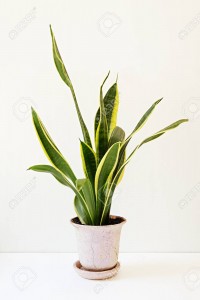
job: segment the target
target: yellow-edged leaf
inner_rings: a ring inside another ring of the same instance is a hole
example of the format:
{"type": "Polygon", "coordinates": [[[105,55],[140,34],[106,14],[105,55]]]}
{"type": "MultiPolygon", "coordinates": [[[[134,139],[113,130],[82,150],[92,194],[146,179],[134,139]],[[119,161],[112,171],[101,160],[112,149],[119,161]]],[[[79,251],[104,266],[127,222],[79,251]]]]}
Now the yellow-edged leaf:
{"type": "Polygon", "coordinates": [[[36,165],[29,168],[29,170],[32,170],[38,172],[42,172],[49,173],[55,177],[59,182],[68,187],[72,189],[76,196],[76,206],[78,207],[77,209],[80,213],[80,208],[79,210],[80,206],[82,210],[82,215],[78,215],[81,220],[82,223],[83,221],[83,224],[93,224],[93,221],[91,215],[90,209],[88,205],[83,197],[76,187],[70,182],[64,174],[54,167],[47,165],[36,165]],[[84,211],[84,215],[83,213],[84,211]]]}
{"type": "Polygon", "coordinates": [[[96,133],[95,138],[96,152],[97,164],[99,164],[104,155],[108,149],[108,127],[105,110],[103,98],[103,86],[108,77],[110,72],[109,72],[103,82],[100,88],[100,118],[96,133]]]}
{"type": "Polygon", "coordinates": [[[66,69],[63,61],[60,54],[56,41],[56,40],[52,29],[50,25],[50,29],[52,40],[52,44],[54,61],[58,72],[60,76],[62,79],[70,89],[73,97],[77,113],[81,127],[85,143],[87,143],[91,148],[92,146],[91,141],[88,130],[83,119],[76,97],[74,89],[71,81],[69,77],[68,73],[66,69]]]}
{"type": "Polygon", "coordinates": [[[98,222],[100,222],[102,211],[106,197],[107,190],[111,182],[112,176],[115,168],[117,164],[119,154],[120,146],[121,142],[117,142],[119,143],[114,144],[106,153],[98,166],[95,178],[95,188],[96,200],[97,218],[98,222]]]}
{"type": "Polygon", "coordinates": [[[96,155],[92,148],[85,143],[81,141],[80,142],[80,147],[82,162],[84,172],[86,177],[89,178],[90,181],[93,186],[94,186],[94,182],[96,171],[97,166],[96,165],[96,155]]]}
{"type": "Polygon", "coordinates": [[[177,127],[181,124],[188,121],[188,119],[182,119],[175,122],[159,131],[142,141],[141,143],[136,146],[127,159],[122,165],[118,171],[117,172],[110,186],[109,190],[107,194],[107,198],[106,198],[102,215],[101,221],[100,225],[101,224],[102,226],[107,219],[111,204],[113,194],[116,187],[118,181],[125,167],[129,162],[137,150],[144,144],[156,139],[161,136],[168,131],[173,129],[177,127]]]}
{"type": "MultiPolygon", "coordinates": [[[[114,83],[107,92],[104,98],[103,99],[104,105],[108,128],[108,136],[110,137],[113,130],[116,126],[117,121],[117,117],[119,102],[119,96],[117,83],[114,83]]],[[[99,108],[96,114],[95,119],[95,136],[99,124],[100,116],[100,108],[99,108]]]]}
{"type": "Polygon", "coordinates": [[[77,184],[77,189],[81,192],[85,200],[87,206],[91,214],[92,220],[93,220],[93,224],[95,224],[95,217],[96,205],[95,196],[92,185],[89,179],[87,178],[83,178],[85,179],[77,179],[76,186],[77,184]]]}
{"type": "Polygon", "coordinates": [[[66,176],[75,184],[76,181],[76,177],[70,166],[61,153],[58,149],[46,130],[43,124],[35,110],[32,107],[32,115],[34,126],[36,130],[38,137],[45,154],[52,164],[58,169],[66,176]]]}

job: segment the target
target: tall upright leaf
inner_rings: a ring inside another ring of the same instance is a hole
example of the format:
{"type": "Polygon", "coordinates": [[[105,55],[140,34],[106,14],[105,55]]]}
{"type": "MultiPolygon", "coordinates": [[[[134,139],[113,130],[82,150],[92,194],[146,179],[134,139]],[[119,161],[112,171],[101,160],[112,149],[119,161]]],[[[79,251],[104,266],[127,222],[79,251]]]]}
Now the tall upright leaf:
{"type": "Polygon", "coordinates": [[[99,164],[99,163],[108,149],[108,126],[107,122],[106,115],[103,98],[103,86],[108,77],[110,72],[109,72],[105,79],[104,80],[100,88],[100,118],[96,133],[95,140],[96,150],[97,160],[97,164],[99,164]]]}
{"type": "Polygon", "coordinates": [[[58,48],[54,34],[50,25],[50,30],[52,39],[53,55],[55,64],[58,71],[62,79],[70,89],[73,97],[76,109],[81,127],[85,143],[87,143],[91,148],[92,146],[91,141],[88,130],[83,119],[76,97],[74,89],[71,81],[69,76],[62,59],[60,54],[58,48]]]}
{"type": "Polygon", "coordinates": [[[86,177],[89,178],[90,181],[93,186],[94,186],[94,183],[96,171],[96,155],[92,148],[85,143],[81,141],[80,143],[80,147],[82,162],[84,172],[86,177]]]}
{"type": "Polygon", "coordinates": [[[91,213],[92,220],[94,225],[96,221],[96,204],[94,191],[91,183],[89,179],[87,178],[83,178],[85,179],[77,179],[77,187],[80,192],[82,192],[82,194],[85,200],[86,204],[88,208],[91,213]]]}
{"type": "Polygon", "coordinates": [[[32,107],[32,115],[34,126],[36,130],[39,140],[44,151],[47,157],[53,165],[69,178],[75,185],[76,182],[76,177],[70,166],[61,153],[55,145],[55,144],[49,135],[38,115],[34,109],[32,107]]]}
{"type": "MultiPolygon", "coordinates": [[[[103,99],[108,128],[108,132],[109,138],[111,134],[116,125],[117,119],[117,115],[119,103],[119,96],[117,82],[110,87],[110,88],[103,99]]],[[[99,108],[96,114],[95,119],[95,135],[99,123],[100,117],[100,108],[99,108]]]]}
{"type": "Polygon", "coordinates": [[[115,169],[118,159],[120,147],[121,142],[118,142],[111,146],[111,147],[106,153],[98,166],[95,178],[95,184],[96,204],[97,216],[98,222],[100,222],[102,211],[106,197],[107,191],[111,182],[112,177],[114,169],[115,169]]]}
{"type": "Polygon", "coordinates": [[[80,200],[81,199],[76,196],[74,198],[74,209],[81,223],[81,224],[90,225],[94,225],[94,224],[91,219],[92,218],[88,218],[87,210],[86,210],[84,206],[80,200]]]}
{"type": "MultiPolygon", "coordinates": [[[[119,142],[123,142],[125,138],[125,133],[123,129],[117,126],[116,126],[112,132],[111,136],[109,140],[109,147],[110,147],[115,143],[121,141],[119,142]]],[[[126,150],[125,150],[122,155],[122,158],[118,161],[117,165],[113,174],[113,178],[114,176],[114,174],[120,169],[121,165],[125,162],[126,156],[126,150]]],[[[120,177],[117,183],[118,185],[121,180],[122,180],[124,173],[125,172],[122,172],[120,177]]]]}

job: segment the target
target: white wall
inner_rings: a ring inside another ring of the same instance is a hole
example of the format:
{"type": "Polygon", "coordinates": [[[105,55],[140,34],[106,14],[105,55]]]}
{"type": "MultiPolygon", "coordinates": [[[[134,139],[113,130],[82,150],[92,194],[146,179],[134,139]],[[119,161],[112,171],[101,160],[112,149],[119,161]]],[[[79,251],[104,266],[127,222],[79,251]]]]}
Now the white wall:
{"type": "Polygon", "coordinates": [[[119,76],[120,102],[119,124],[129,134],[140,117],[153,102],[161,97],[165,98],[144,128],[131,143],[129,149],[144,137],[180,118],[189,117],[191,121],[141,149],[127,168],[126,174],[114,200],[112,213],[126,216],[128,221],[123,230],[121,245],[121,250],[129,252],[178,252],[200,252],[200,130],[200,4],[198,0],[170,0],[166,1],[152,0],[68,1],[64,0],[52,1],[15,1],[8,0],[0,2],[0,34],[1,38],[0,75],[0,96],[1,106],[0,129],[1,146],[0,233],[0,252],[56,252],[75,251],[76,247],[73,229],[69,223],[69,219],[74,216],[72,191],[60,186],[51,176],[25,171],[30,165],[47,162],[38,142],[32,124],[30,114],[30,105],[36,107],[53,138],[71,163],[77,175],[82,176],[79,154],[79,139],[81,133],[70,92],[59,77],[53,63],[50,37],[48,24],[52,24],[63,58],[73,81],[83,115],[88,126],[93,130],[93,118],[98,105],[99,87],[108,70],[111,70],[109,85],[113,83],[118,72],[119,76]]]}

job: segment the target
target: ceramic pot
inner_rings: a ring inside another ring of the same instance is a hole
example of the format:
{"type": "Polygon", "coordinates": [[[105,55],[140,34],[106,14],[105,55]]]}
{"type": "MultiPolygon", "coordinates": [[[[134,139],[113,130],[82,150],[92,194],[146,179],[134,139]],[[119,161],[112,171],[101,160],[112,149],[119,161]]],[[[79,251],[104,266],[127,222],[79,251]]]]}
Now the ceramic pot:
{"type": "Polygon", "coordinates": [[[71,224],[75,227],[77,242],[79,258],[81,264],[84,269],[91,271],[103,271],[111,269],[116,266],[118,261],[119,245],[122,226],[126,223],[126,219],[118,216],[110,216],[111,221],[111,225],[96,226],[86,225],[82,225],[77,217],[72,219],[71,220],[71,224]]]}

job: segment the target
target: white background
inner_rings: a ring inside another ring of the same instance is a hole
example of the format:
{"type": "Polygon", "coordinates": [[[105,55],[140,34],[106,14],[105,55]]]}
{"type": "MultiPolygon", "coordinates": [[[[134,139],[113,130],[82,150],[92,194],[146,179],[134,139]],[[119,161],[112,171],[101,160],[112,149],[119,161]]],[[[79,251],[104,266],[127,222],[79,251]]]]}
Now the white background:
{"type": "Polygon", "coordinates": [[[119,73],[120,107],[118,123],[129,134],[141,116],[155,100],[164,97],[163,101],[156,110],[144,128],[130,144],[130,150],[143,138],[180,118],[190,117],[191,121],[157,140],[144,146],[133,159],[128,168],[113,203],[112,213],[124,216],[128,221],[122,230],[121,250],[128,252],[200,252],[200,241],[199,237],[200,223],[200,139],[199,131],[200,121],[200,5],[199,0],[137,1],[126,0],[94,1],[90,0],[80,1],[22,1],[0,0],[0,34],[1,38],[0,75],[0,94],[1,108],[0,127],[1,151],[0,228],[0,252],[67,252],[76,251],[75,235],[69,221],[75,214],[73,210],[73,193],[56,182],[50,175],[34,173],[26,170],[30,165],[48,162],[41,149],[32,125],[30,113],[30,104],[36,108],[51,135],[70,163],[78,177],[82,177],[78,138],[82,137],[71,94],[60,78],[53,63],[49,26],[51,22],[64,61],[74,85],[84,118],[93,135],[93,120],[98,105],[99,87],[108,71],[112,72],[106,88],[114,82],[119,73]]]}
{"type": "Polygon", "coordinates": [[[15,254],[0,253],[0,260],[1,267],[0,278],[0,291],[1,299],[8,300],[27,300],[44,299],[53,300],[57,299],[62,300],[68,298],[75,300],[80,299],[85,299],[89,300],[93,299],[104,300],[106,296],[109,299],[122,299],[125,293],[127,299],[171,300],[199,300],[200,292],[200,268],[197,266],[200,259],[200,253],[193,254],[187,253],[182,254],[178,253],[120,253],[119,258],[121,264],[121,268],[117,276],[107,280],[86,280],[79,276],[73,269],[72,264],[77,258],[77,253],[13,253],[15,254]]]}

